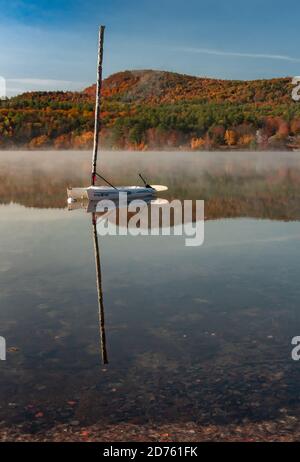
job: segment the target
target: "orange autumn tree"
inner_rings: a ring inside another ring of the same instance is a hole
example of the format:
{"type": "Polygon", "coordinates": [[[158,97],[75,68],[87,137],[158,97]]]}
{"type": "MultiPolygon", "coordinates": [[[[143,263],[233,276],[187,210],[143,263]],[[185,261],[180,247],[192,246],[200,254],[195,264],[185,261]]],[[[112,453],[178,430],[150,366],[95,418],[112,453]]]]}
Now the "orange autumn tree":
{"type": "Polygon", "coordinates": [[[49,141],[47,136],[45,135],[41,135],[41,136],[33,138],[29,143],[28,146],[29,149],[36,149],[43,148],[47,146],[49,141]]]}
{"type": "Polygon", "coordinates": [[[191,148],[192,150],[196,150],[203,149],[205,145],[205,140],[201,138],[192,138],[191,143],[191,148]]]}
{"type": "Polygon", "coordinates": [[[227,129],[229,130],[226,130],[224,138],[225,138],[225,141],[228,146],[232,146],[236,145],[237,141],[237,135],[235,131],[231,129],[227,129]]]}
{"type": "Polygon", "coordinates": [[[73,139],[73,145],[75,149],[90,149],[92,146],[94,137],[93,132],[85,132],[80,135],[75,136],[73,139]]]}

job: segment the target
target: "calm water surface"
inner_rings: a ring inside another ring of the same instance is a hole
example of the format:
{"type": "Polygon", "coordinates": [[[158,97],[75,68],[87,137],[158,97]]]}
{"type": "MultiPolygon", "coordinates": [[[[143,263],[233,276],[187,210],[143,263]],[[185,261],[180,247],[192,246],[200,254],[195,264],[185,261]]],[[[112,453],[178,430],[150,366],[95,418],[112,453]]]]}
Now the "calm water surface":
{"type": "Polygon", "coordinates": [[[300,228],[300,153],[131,153],[103,153],[104,174],[121,183],[136,182],[136,173],[142,171],[155,184],[168,184],[171,188],[165,197],[169,199],[206,199],[205,246],[197,248],[186,248],[181,237],[99,237],[104,297],[107,345],[109,364],[104,366],[101,358],[94,254],[91,215],[82,210],[70,211],[66,209],[66,186],[83,186],[89,177],[90,153],[55,152],[25,153],[0,153],[0,260],[0,335],[6,338],[9,351],[7,361],[0,363],[0,421],[34,432],[61,422],[91,424],[100,421],[104,423],[166,423],[191,421],[203,424],[234,423],[282,418],[283,427],[287,416],[300,418],[300,364],[291,361],[291,338],[300,334],[300,228]]]}

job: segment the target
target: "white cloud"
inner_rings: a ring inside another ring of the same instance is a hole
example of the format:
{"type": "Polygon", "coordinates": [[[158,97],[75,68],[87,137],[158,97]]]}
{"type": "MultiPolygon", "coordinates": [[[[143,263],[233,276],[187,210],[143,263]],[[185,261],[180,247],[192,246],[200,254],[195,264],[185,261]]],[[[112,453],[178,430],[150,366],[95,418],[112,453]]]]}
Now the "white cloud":
{"type": "Polygon", "coordinates": [[[46,85],[59,85],[74,84],[78,83],[78,82],[63,80],[48,79],[32,78],[20,78],[18,79],[8,79],[8,81],[19,83],[20,83],[45,86],[46,85]]]}
{"type": "Polygon", "coordinates": [[[213,55],[219,56],[236,57],[246,58],[259,59],[263,59],[282,60],[292,62],[300,62],[300,58],[297,58],[285,55],[261,53],[245,53],[239,52],[225,51],[213,49],[202,48],[180,47],[175,50],[184,52],[193,53],[213,55]]]}
{"type": "Polygon", "coordinates": [[[68,90],[73,91],[80,90],[88,86],[88,82],[80,82],[64,80],[47,79],[35,78],[10,78],[6,79],[7,93],[8,96],[12,96],[18,94],[29,91],[66,91],[68,90]]]}

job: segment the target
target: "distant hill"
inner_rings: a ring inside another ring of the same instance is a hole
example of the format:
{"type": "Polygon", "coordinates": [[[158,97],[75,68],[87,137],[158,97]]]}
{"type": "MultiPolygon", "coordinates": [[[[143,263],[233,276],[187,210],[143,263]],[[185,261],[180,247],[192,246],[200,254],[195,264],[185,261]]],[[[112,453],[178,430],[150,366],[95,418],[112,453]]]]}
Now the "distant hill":
{"type": "MultiPolygon", "coordinates": [[[[249,81],[234,81],[203,78],[162,71],[141,70],[120,72],[104,80],[103,85],[102,126],[101,139],[103,147],[117,149],[223,149],[285,149],[300,145],[300,103],[295,103],[291,97],[292,87],[290,78],[249,81]]],[[[90,149],[93,138],[95,84],[80,92],[31,92],[0,102],[0,148],[26,147],[32,149],[48,148],[63,149],[90,149]]]]}
{"type": "MultiPolygon", "coordinates": [[[[148,70],[142,70],[140,71],[127,71],[118,73],[111,76],[104,81],[103,88],[103,95],[106,97],[116,97],[120,100],[126,102],[138,102],[155,104],[172,103],[179,101],[187,101],[198,100],[217,103],[227,102],[244,103],[290,103],[291,97],[291,78],[282,78],[267,80],[245,81],[220,80],[216,79],[203,78],[169,72],[148,70]]],[[[82,92],[89,97],[94,97],[96,88],[94,84],[82,92]]]]}

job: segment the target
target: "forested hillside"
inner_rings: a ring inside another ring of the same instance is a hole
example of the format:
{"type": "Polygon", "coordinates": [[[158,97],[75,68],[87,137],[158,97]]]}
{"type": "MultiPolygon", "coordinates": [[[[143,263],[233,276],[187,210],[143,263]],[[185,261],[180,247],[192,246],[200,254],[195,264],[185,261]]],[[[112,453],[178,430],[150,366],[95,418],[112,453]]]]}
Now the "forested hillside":
{"type": "MultiPolygon", "coordinates": [[[[103,92],[101,141],[104,148],[111,149],[134,149],[138,150],[157,149],[286,149],[300,145],[300,104],[293,101],[291,97],[292,87],[290,78],[252,81],[228,81],[195,77],[160,71],[127,71],[113,75],[104,81],[103,92]]],[[[90,149],[93,138],[95,85],[81,92],[40,92],[28,93],[0,102],[0,148],[59,149],[90,149]]]]}

